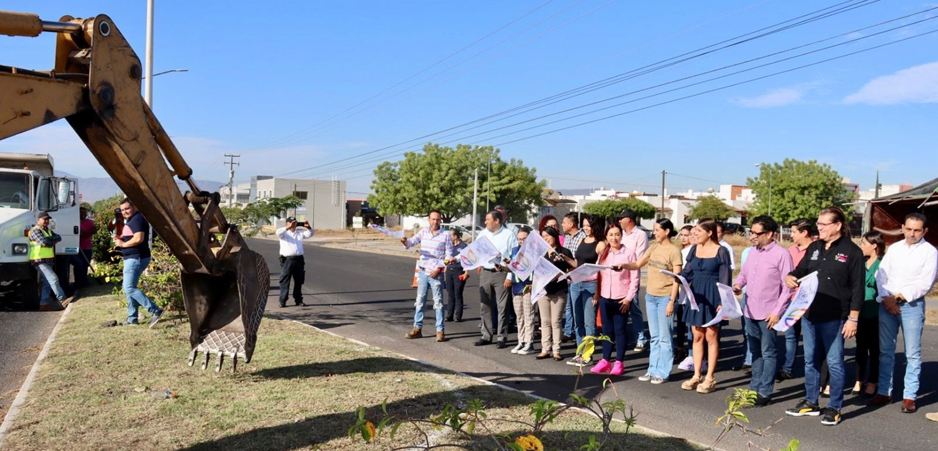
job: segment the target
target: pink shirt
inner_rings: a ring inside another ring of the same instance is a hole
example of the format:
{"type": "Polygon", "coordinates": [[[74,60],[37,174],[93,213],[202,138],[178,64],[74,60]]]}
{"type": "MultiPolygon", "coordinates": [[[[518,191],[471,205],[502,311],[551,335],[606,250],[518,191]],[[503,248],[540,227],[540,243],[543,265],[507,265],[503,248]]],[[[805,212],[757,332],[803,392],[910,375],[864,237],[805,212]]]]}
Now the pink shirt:
{"type": "Polygon", "coordinates": [[[785,285],[784,279],[793,269],[791,256],[785,249],[773,241],[763,248],[753,247],[748,254],[748,257],[737,278],[736,284],[742,287],[747,287],[747,297],[744,314],[748,318],[758,320],[764,320],[771,314],[781,317],[787,309],[791,301],[792,290],[785,285]]]}
{"type": "MultiPolygon", "coordinates": [[[[623,235],[621,242],[624,249],[632,252],[636,261],[642,257],[649,246],[647,234],[643,230],[636,226],[632,228],[631,232],[627,232],[623,229],[622,231],[623,235]]],[[[629,271],[631,275],[636,281],[637,284],[641,278],[640,270],[629,271]]]]}
{"type": "MultiPolygon", "coordinates": [[[[794,244],[788,248],[788,251],[791,256],[793,263],[793,268],[796,268],[800,262],[805,256],[807,251],[807,247],[801,250],[797,244],[794,244]]],[[[791,299],[793,299],[796,294],[798,290],[797,288],[792,292],[791,299]]]]}
{"type": "Polygon", "coordinates": [[[93,245],[93,237],[96,227],[93,220],[89,218],[80,221],[80,249],[84,250],[88,250],[92,249],[93,245]]]}
{"type": "MultiPolygon", "coordinates": [[[[614,271],[610,269],[604,269],[599,274],[599,286],[600,296],[604,298],[613,300],[624,299],[633,299],[638,292],[639,278],[632,275],[633,271],[626,270],[618,271],[614,271]]],[[[635,252],[622,246],[616,251],[610,247],[604,258],[601,258],[600,265],[609,266],[620,264],[636,262],[635,252]]]]}

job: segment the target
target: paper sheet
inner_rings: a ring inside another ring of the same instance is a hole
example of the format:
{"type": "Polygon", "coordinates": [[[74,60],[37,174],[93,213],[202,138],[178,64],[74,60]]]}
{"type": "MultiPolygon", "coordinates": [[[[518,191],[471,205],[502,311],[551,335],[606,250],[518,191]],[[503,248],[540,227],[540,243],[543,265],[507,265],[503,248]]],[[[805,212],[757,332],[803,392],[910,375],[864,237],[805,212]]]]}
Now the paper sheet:
{"type": "Polygon", "coordinates": [[[516,255],[508,265],[508,268],[521,280],[526,280],[535,270],[539,258],[545,255],[549,249],[549,245],[539,234],[530,233],[516,255]]]}
{"type": "Polygon", "coordinates": [[[374,224],[370,224],[369,226],[374,229],[388,236],[396,238],[402,238],[406,235],[403,230],[399,231],[391,231],[384,227],[374,224]]]}
{"type": "Polygon", "coordinates": [[[545,286],[552,281],[554,277],[562,273],[562,271],[549,261],[543,257],[539,257],[533,271],[532,294],[532,303],[536,304],[539,299],[546,295],[545,286]]]}
{"type": "Polygon", "coordinates": [[[710,327],[715,325],[724,320],[729,320],[742,317],[742,310],[734,293],[732,287],[720,283],[716,283],[720,294],[722,306],[721,310],[717,314],[715,318],[708,323],[703,325],[702,327],[710,327]]]}
{"type": "Polygon", "coordinates": [[[690,302],[691,310],[698,311],[699,309],[693,294],[687,281],[684,277],[678,274],[662,269],[660,272],[666,275],[677,278],[681,283],[681,290],[679,296],[678,303],[683,304],[688,301],[690,302]]]}
{"type": "Polygon", "coordinates": [[[480,267],[492,261],[493,259],[500,258],[501,254],[494,246],[488,238],[484,236],[479,236],[469,245],[461,251],[458,255],[461,265],[466,271],[480,267]]]}
{"type": "Polygon", "coordinates": [[[818,283],[817,272],[815,271],[801,279],[799,279],[800,285],[795,297],[784,314],[773,328],[775,330],[781,332],[785,332],[795,324],[806,312],[815,299],[818,287],[818,283]]]}
{"type": "Polygon", "coordinates": [[[604,269],[610,269],[613,267],[606,265],[584,264],[561,276],[561,278],[569,278],[570,281],[576,283],[583,282],[604,269]]]}

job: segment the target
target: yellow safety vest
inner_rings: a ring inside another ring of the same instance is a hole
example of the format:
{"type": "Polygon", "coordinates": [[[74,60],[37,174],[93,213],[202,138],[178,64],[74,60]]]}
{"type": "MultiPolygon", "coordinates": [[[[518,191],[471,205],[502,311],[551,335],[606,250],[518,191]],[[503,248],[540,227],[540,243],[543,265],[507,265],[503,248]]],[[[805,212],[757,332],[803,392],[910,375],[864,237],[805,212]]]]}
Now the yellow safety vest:
{"type": "MultiPolygon", "coordinates": [[[[29,260],[34,261],[34,260],[51,259],[55,259],[54,247],[50,246],[43,246],[39,243],[34,241],[30,241],[29,256],[29,260]]],[[[53,234],[51,231],[47,231],[39,228],[40,232],[45,236],[51,238],[53,234]]]]}

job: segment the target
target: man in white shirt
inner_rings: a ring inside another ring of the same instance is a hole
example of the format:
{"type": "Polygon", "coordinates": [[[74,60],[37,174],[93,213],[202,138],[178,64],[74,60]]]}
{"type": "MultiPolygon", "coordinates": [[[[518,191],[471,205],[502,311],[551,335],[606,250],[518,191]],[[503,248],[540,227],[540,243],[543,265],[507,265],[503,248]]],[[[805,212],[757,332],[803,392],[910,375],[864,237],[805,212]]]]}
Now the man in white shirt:
{"type": "Polygon", "coordinates": [[[730,259],[730,267],[731,271],[735,271],[735,251],[731,245],[724,239],[724,230],[725,226],[722,222],[718,221],[716,222],[717,228],[717,237],[720,245],[727,249],[729,253],[730,259]]]}
{"type": "MultiPolygon", "coordinates": [[[[488,263],[479,269],[480,279],[480,312],[482,323],[482,336],[474,345],[479,346],[490,344],[497,338],[497,347],[501,349],[507,347],[507,333],[508,329],[507,308],[511,285],[511,274],[504,266],[488,263]],[[493,308],[497,314],[497,332],[493,323],[493,308]]],[[[497,209],[486,214],[485,221],[485,228],[478,237],[486,237],[501,254],[501,259],[510,259],[513,249],[518,246],[517,236],[504,226],[504,217],[497,209]]]]}
{"type": "Polygon", "coordinates": [[[278,229],[275,233],[279,240],[281,271],[279,281],[279,303],[281,308],[285,308],[289,293],[291,278],[294,286],[293,297],[297,306],[305,306],[302,300],[302,285],[305,279],[305,264],[303,248],[303,240],[310,238],[315,232],[311,227],[308,221],[303,223],[303,229],[297,229],[298,224],[295,217],[291,216],[286,218],[286,226],[278,229]]]}
{"type": "Polygon", "coordinates": [[[880,364],[878,383],[878,393],[869,404],[876,405],[886,405],[892,401],[893,376],[898,330],[901,325],[907,364],[904,381],[902,412],[913,413],[917,410],[915,403],[921,369],[921,341],[925,318],[925,295],[931,288],[935,281],[938,264],[938,251],[929,243],[923,239],[927,231],[927,218],[921,213],[914,212],[906,215],[902,229],[905,239],[889,246],[876,275],[878,293],[876,300],[881,303],[879,316],[880,364]]]}

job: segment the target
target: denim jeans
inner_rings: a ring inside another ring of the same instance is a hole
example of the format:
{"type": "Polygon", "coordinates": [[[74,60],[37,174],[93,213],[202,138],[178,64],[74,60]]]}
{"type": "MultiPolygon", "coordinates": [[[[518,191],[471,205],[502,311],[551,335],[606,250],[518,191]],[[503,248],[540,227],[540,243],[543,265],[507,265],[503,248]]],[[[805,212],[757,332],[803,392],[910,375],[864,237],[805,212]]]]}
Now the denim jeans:
{"type": "Polygon", "coordinates": [[[628,343],[636,345],[639,343],[644,344],[648,343],[644,331],[644,316],[641,307],[640,297],[639,295],[641,288],[639,287],[628,313],[629,318],[632,323],[632,327],[629,328],[627,334],[628,343]]]}
{"type": "Polygon", "coordinates": [[[414,328],[421,329],[423,325],[425,304],[426,306],[428,287],[432,294],[433,306],[436,317],[436,332],[444,332],[444,316],[442,294],[442,287],[444,283],[442,270],[436,277],[431,278],[425,270],[421,268],[418,278],[418,282],[417,295],[415,305],[414,328]]]}
{"type": "MultiPolygon", "coordinates": [[[[740,318],[742,328],[743,336],[744,359],[743,364],[752,366],[753,361],[753,354],[750,348],[749,343],[749,336],[747,332],[746,320],[745,316],[740,318]]],[[[742,298],[740,304],[741,310],[745,313],[745,307],[747,298],[744,287],[742,298]]]]}
{"type": "Polygon", "coordinates": [[[42,263],[35,265],[41,276],[42,283],[40,299],[40,305],[51,305],[50,294],[54,293],[57,300],[61,301],[65,298],[65,294],[59,282],[59,279],[52,264],[50,263],[42,263]]]}
{"type": "Polygon", "coordinates": [[[564,319],[563,334],[568,337],[574,336],[574,327],[573,308],[572,295],[573,291],[568,289],[567,294],[565,310],[564,315],[564,319]]]}
{"type": "Polygon", "coordinates": [[[817,405],[820,392],[820,367],[825,358],[829,368],[830,378],[830,400],[827,407],[840,411],[843,403],[843,392],[845,381],[844,348],[844,339],[842,333],[845,320],[836,320],[814,323],[806,317],[802,317],[805,360],[805,384],[806,394],[805,399],[812,403],[817,405]]]}
{"type": "Polygon", "coordinates": [[[922,298],[902,304],[898,315],[890,314],[881,304],[879,316],[880,365],[879,372],[878,393],[883,395],[892,396],[893,378],[898,330],[901,325],[903,336],[905,356],[907,362],[904,381],[903,399],[915,400],[919,387],[921,367],[921,352],[922,336],[925,318],[925,300],[922,298]]]}
{"type": "Polygon", "coordinates": [[[774,389],[777,361],[776,340],[777,334],[775,330],[767,327],[767,321],[744,318],[745,324],[745,334],[748,339],[747,343],[752,357],[751,363],[752,367],[752,379],[750,383],[750,389],[765,397],[771,397],[774,389]]]}
{"type": "Polygon", "coordinates": [[[799,337],[801,329],[801,321],[798,321],[785,332],[785,350],[784,361],[782,365],[782,369],[790,374],[792,374],[794,364],[797,352],[799,337]]]}
{"type": "MultiPolygon", "coordinates": [[[[626,340],[628,329],[628,314],[621,314],[619,300],[612,300],[601,297],[599,304],[603,334],[615,340],[615,345],[608,341],[602,341],[603,359],[611,362],[613,345],[615,346],[616,354],[615,360],[623,362],[626,350],[626,340]]],[[[635,307],[636,302],[632,302],[630,309],[635,307]]]]}
{"type": "Polygon", "coordinates": [[[666,316],[667,305],[670,301],[670,296],[656,296],[646,293],[645,298],[648,315],[648,323],[650,335],[650,352],[648,373],[655,377],[668,378],[672,368],[674,360],[672,342],[673,318],[666,316]]]}
{"type": "Polygon", "coordinates": [[[573,305],[572,312],[577,346],[579,346],[585,336],[596,336],[596,309],[592,302],[594,294],[596,293],[597,285],[597,281],[589,281],[570,284],[569,292],[573,305]]]}
{"type": "Polygon", "coordinates": [[[144,258],[125,258],[123,272],[123,289],[127,298],[128,317],[127,321],[131,323],[138,323],[138,306],[142,306],[153,316],[162,314],[162,310],[157,306],[137,287],[140,277],[150,262],[150,257],[144,258]]]}

